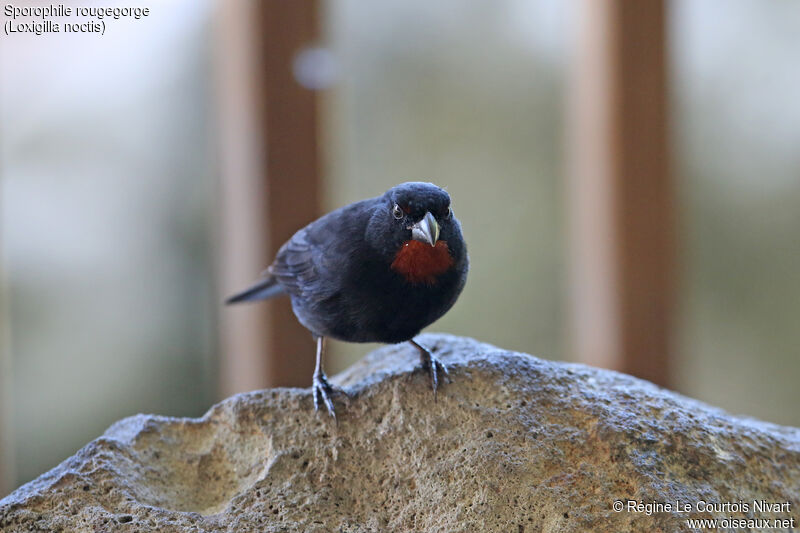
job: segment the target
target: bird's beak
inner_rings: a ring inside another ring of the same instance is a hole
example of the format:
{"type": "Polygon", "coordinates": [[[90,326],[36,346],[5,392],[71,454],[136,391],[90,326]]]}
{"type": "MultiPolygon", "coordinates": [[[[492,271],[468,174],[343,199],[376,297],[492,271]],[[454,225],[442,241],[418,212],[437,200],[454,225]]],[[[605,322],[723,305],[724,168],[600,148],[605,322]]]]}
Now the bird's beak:
{"type": "Polygon", "coordinates": [[[412,226],[412,238],[417,241],[423,242],[429,244],[430,246],[434,246],[438,240],[440,231],[439,226],[434,216],[430,212],[426,212],[423,218],[417,223],[412,226]]]}

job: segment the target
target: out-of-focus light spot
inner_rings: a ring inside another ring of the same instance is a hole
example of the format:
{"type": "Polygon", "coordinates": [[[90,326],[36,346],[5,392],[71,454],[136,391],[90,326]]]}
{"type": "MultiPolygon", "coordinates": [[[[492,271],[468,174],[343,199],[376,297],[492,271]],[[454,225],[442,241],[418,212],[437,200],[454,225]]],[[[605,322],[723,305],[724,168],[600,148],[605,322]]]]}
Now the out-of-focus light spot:
{"type": "Polygon", "coordinates": [[[293,63],[293,71],[295,78],[300,85],[311,90],[322,90],[330,87],[336,82],[338,71],[335,55],[329,50],[322,47],[310,47],[302,50],[295,55],[293,63]]]}

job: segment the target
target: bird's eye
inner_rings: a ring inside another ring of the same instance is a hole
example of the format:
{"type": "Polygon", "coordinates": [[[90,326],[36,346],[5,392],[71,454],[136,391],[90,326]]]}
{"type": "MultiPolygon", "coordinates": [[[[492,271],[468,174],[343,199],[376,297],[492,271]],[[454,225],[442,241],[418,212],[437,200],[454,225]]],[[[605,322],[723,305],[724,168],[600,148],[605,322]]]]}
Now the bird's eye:
{"type": "Polygon", "coordinates": [[[452,208],[448,207],[443,217],[445,219],[449,219],[451,218],[453,213],[452,208]]]}
{"type": "Polygon", "coordinates": [[[395,204],[392,210],[392,214],[394,218],[399,220],[403,218],[404,214],[404,213],[401,207],[397,204],[395,204]]]}

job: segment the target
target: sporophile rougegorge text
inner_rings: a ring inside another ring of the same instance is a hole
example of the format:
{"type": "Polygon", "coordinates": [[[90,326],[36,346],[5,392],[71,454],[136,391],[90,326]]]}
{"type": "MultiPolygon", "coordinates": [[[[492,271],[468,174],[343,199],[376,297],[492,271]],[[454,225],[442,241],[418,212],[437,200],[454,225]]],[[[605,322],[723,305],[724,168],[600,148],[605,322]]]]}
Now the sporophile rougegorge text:
{"type": "Polygon", "coordinates": [[[25,34],[38,36],[57,33],[87,34],[92,33],[99,35],[105,35],[107,21],[126,19],[132,19],[139,20],[150,15],[150,7],[123,7],[81,6],[75,7],[62,4],[53,4],[41,6],[19,6],[12,4],[4,4],[3,9],[4,22],[3,27],[5,35],[25,34]]]}

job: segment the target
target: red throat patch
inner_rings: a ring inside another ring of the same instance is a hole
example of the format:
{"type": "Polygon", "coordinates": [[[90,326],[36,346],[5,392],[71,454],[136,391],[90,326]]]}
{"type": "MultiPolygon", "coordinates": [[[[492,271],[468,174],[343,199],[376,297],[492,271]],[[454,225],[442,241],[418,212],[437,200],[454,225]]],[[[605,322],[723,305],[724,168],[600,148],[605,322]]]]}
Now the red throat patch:
{"type": "Polygon", "coordinates": [[[439,275],[445,272],[452,266],[453,262],[446,242],[440,240],[433,246],[415,240],[411,240],[404,243],[396,255],[390,267],[402,275],[411,283],[418,283],[435,284],[439,275]]]}

